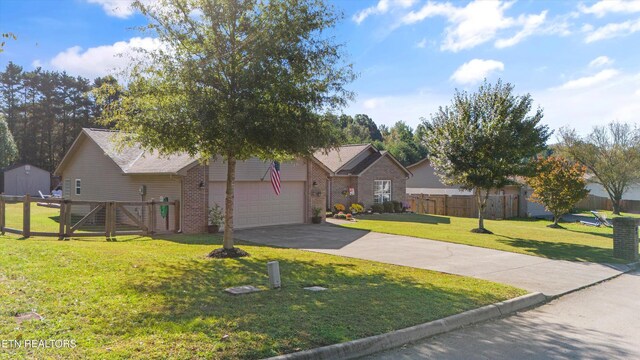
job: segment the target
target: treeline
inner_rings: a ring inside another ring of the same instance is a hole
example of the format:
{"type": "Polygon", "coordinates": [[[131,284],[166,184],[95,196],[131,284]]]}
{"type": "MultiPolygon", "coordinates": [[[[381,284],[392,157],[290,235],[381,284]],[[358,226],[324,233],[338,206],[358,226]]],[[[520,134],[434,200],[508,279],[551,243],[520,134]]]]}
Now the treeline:
{"type": "MultiPolygon", "coordinates": [[[[15,140],[19,154],[18,163],[28,163],[50,171],[55,169],[83,127],[104,128],[98,121],[102,110],[90,92],[106,82],[113,83],[117,81],[112,77],[98,78],[92,81],[79,76],[75,77],[64,72],[46,71],[39,68],[32,71],[24,71],[22,67],[10,62],[0,74],[0,110],[5,116],[9,129],[15,140]]],[[[427,154],[426,149],[422,144],[424,128],[421,124],[415,130],[400,120],[393,126],[377,125],[369,116],[362,114],[353,116],[344,115],[327,115],[343,135],[343,144],[371,143],[380,150],[387,150],[403,164],[408,165],[423,159],[427,154]]],[[[109,102],[117,100],[119,94],[114,94],[109,102]]]]}
{"type": "Polygon", "coordinates": [[[53,171],[67,151],[83,127],[101,127],[97,121],[101,112],[101,108],[90,94],[91,90],[107,82],[116,82],[113,77],[98,78],[93,81],[79,76],[75,77],[64,72],[46,71],[39,68],[32,71],[24,71],[22,67],[10,62],[0,74],[0,110],[5,116],[10,131],[13,135],[19,152],[18,163],[29,163],[49,171],[53,171]]]}
{"type": "Polygon", "coordinates": [[[368,116],[364,114],[359,114],[352,117],[344,114],[339,116],[329,114],[330,120],[342,131],[344,144],[353,144],[372,143],[377,149],[388,151],[405,166],[415,163],[426,157],[427,153],[426,147],[421,143],[424,137],[425,127],[421,124],[417,126],[415,130],[402,121],[398,121],[390,128],[384,125],[379,126],[368,116]]]}

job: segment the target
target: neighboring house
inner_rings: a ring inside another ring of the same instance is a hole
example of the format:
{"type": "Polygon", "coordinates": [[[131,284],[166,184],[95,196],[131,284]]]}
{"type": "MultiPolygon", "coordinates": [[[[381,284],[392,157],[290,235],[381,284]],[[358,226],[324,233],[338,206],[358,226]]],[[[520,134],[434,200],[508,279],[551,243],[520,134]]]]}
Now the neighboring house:
{"type": "Polygon", "coordinates": [[[32,165],[26,164],[16,165],[0,170],[0,193],[7,195],[13,195],[24,196],[22,195],[40,196],[40,191],[43,194],[50,194],[51,177],[49,172],[32,165]]]}
{"type": "MultiPolygon", "coordinates": [[[[591,182],[588,182],[586,188],[590,191],[590,195],[592,195],[600,197],[609,198],[609,196],[607,192],[602,185],[591,182]]],[[[631,185],[623,195],[622,198],[624,200],[631,200],[640,201],[640,185],[635,185],[631,185]]]]}
{"type": "MultiPolygon", "coordinates": [[[[444,185],[427,158],[418,162],[407,167],[413,175],[407,182],[407,194],[412,195],[418,194],[433,195],[474,195],[473,191],[462,190],[455,186],[444,185]]],[[[532,217],[549,215],[551,213],[545,210],[543,205],[530,201],[529,198],[533,190],[526,185],[522,179],[517,179],[518,184],[508,185],[492,193],[495,195],[518,195],[518,214],[522,217],[532,217]]]]}
{"type": "Polygon", "coordinates": [[[362,203],[366,209],[372,205],[389,201],[395,201],[406,202],[406,183],[411,174],[402,164],[386,151],[379,151],[369,144],[351,145],[343,146],[328,152],[321,151],[315,152],[314,157],[327,167],[332,173],[326,192],[327,205],[331,207],[340,202],[348,208],[353,203],[362,203]]]}
{"type": "MultiPolygon", "coordinates": [[[[74,200],[117,201],[142,201],[159,200],[161,196],[169,197],[169,201],[179,200],[181,204],[181,230],[185,233],[206,233],[208,209],[215,203],[224,208],[224,196],[226,189],[226,164],[220,159],[212,159],[206,166],[186,154],[162,156],[156,152],[145,151],[137,146],[129,146],[117,151],[114,141],[115,132],[105,130],[83,129],[56,170],[54,175],[61,176],[63,185],[63,197],[74,200]],[[140,190],[143,185],[145,190],[143,196],[140,190]]],[[[281,194],[277,197],[272,188],[268,171],[271,163],[253,159],[237,163],[235,189],[234,226],[238,228],[310,222],[313,207],[325,209],[325,195],[321,190],[326,184],[331,171],[313,158],[281,163],[281,194]]]]}

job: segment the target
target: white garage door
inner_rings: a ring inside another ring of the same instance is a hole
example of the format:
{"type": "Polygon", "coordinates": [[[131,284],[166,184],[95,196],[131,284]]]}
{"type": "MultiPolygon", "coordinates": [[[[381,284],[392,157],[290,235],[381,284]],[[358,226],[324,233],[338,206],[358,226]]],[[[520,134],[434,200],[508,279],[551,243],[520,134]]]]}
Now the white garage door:
{"type": "MultiPolygon", "coordinates": [[[[235,187],[234,228],[243,228],[272,225],[304,223],[304,182],[281,182],[281,192],[279,196],[274,193],[270,181],[261,182],[236,182],[235,187]]],[[[224,208],[226,186],[225,182],[210,182],[209,205],[217,204],[224,208]]]]}

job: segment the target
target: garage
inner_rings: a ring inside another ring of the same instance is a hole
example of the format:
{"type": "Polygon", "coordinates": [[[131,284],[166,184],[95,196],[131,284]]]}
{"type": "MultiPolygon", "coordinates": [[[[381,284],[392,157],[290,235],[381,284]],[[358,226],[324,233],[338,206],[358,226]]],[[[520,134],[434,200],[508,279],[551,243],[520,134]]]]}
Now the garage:
{"type": "MultiPolygon", "coordinates": [[[[283,181],[281,185],[281,195],[276,195],[269,181],[237,181],[235,187],[234,227],[239,228],[300,223],[304,223],[305,205],[305,181],[283,181]]],[[[209,206],[217,204],[224,208],[226,186],[225,182],[209,182],[209,206]]]]}

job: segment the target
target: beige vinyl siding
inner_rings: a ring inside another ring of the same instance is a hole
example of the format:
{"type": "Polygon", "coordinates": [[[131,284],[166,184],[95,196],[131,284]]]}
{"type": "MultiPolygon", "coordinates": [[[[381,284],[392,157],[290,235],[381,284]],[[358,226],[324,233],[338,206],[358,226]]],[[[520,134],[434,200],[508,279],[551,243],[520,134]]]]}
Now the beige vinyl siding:
{"type": "MultiPolygon", "coordinates": [[[[271,163],[255,158],[237,162],[236,169],[236,181],[260,181],[264,176],[264,181],[270,181],[268,170],[271,163]]],[[[285,162],[281,163],[281,181],[306,181],[307,171],[306,161],[302,159],[285,162]]],[[[227,169],[226,162],[219,158],[215,161],[212,161],[209,168],[209,180],[213,182],[226,181],[227,173],[227,169]]]]}
{"type": "Polygon", "coordinates": [[[413,167],[407,168],[412,172],[413,176],[406,180],[406,188],[427,188],[450,189],[459,189],[455,186],[448,186],[442,183],[440,179],[436,173],[434,169],[429,163],[429,161],[423,161],[423,162],[413,167]]]}
{"type": "MultiPolygon", "coordinates": [[[[83,137],[78,147],[70,159],[62,175],[65,187],[70,183],[71,187],[70,191],[64,190],[65,196],[72,200],[119,201],[142,201],[139,192],[140,185],[146,185],[147,189],[146,201],[154,200],[159,201],[161,196],[167,196],[172,201],[181,199],[181,177],[166,175],[124,175],[119,167],[90,139],[83,137]],[[75,179],[81,179],[81,195],[75,195],[75,179]]],[[[87,213],[88,209],[77,207],[73,212],[77,214],[87,213]]]]}

